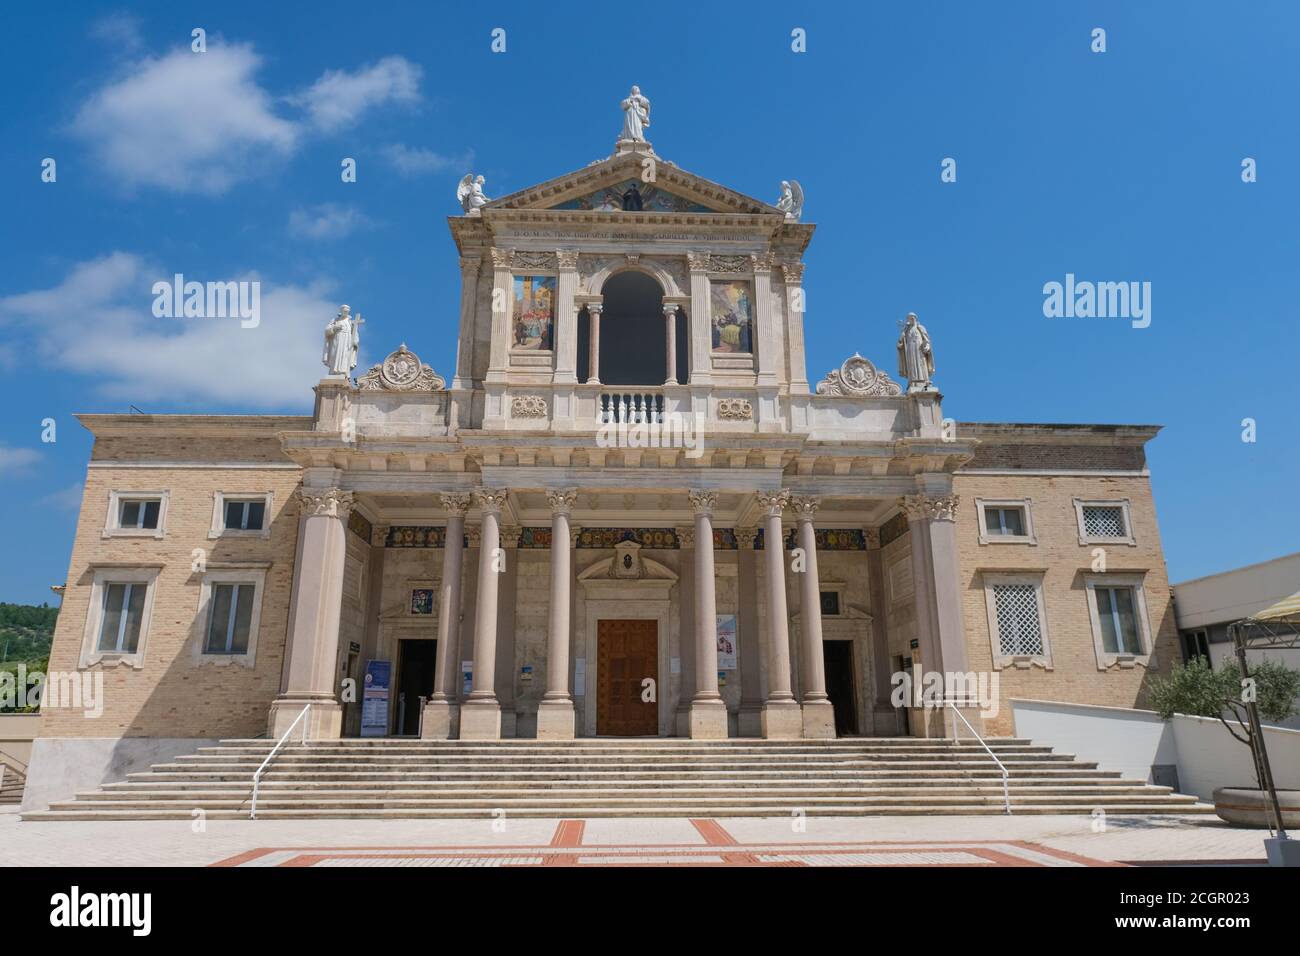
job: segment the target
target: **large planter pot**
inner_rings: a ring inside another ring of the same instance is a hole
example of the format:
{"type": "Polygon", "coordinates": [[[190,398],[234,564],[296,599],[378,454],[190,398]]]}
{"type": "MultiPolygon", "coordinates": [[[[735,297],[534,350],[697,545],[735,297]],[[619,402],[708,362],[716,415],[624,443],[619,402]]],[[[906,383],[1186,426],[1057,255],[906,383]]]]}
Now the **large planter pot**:
{"type": "MultiPolygon", "coordinates": [[[[1271,824],[1271,811],[1267,792],[1256,788],[1223,787],[1215,789],[1212,795],[1217,815],[1226,822],[1238,826],[1266,828],[1271,824]]],[[[1300,790],[1277,789],[1277,795],[1284,826],[1291,828],[1300,828],[1300,790]]]]}

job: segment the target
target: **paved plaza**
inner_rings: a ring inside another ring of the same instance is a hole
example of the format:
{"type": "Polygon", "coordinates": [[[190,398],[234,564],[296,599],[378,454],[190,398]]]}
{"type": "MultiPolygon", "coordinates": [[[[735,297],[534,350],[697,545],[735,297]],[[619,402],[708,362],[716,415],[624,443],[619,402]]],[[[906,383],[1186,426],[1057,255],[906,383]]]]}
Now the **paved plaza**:
{"type": "Polygon", "coordinates": [[[1230,828],[1215,819],[1170,816],[1110,817],[1103,821],[1078,815],[942,817],[627,819],[568,820],[489,817],[459,820],[164,821],[23,823],[15,812],[0,812],[0,866],[590,866],[594,865],[967,866],[1088,866],[1174,864],[1261,864],[1265,832],[1230,828]]]}

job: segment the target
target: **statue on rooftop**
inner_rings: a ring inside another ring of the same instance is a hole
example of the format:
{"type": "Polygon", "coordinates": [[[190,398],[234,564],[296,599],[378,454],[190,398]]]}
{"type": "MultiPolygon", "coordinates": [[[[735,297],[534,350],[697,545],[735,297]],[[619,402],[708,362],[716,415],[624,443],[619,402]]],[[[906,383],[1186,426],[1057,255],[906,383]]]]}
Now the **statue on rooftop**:
{"type": "Polygon", "coordinates": [[[478,215],[480,209],[490,201],[483,191],[485,180],[484,176],[480,175],[476,177],[471,173],[465,175],[459,182],[456,195],[466,215],[478,215]]]}
{"type": "Polygon", "coordinates": [[[324,335],[325,340],[322,361],[330,375],[350,376],[351,372],[357,365],[359,346],[359,325],[365,323],[359,313],[353,319],[349,305],[343,304],[335,319],[327,325],[324,335]]]}
{"type": "Polygon", "coordinates": [[[646,142],[644,131],[650,124],[649,116],[650,106],[650,101],[640,93],[639,87],[634,85],[631,89],[629,96],[621,102],[621,107],[624,112],[624,120],[620,141],[646,142]]]}
{"type": "Polygon", "coordinates": [[[931,340],[925,327],[919,323],[916,314],[909,313],[903,326],[897,345],[899,374],[909,381],[908,391],[926,391],[933,389],[934,364],[931,340]]]}
{"type": "Polygon", "coordinates": [[[797,222],[800,218],[804,201],[804,196],[801,186],[797,180],[781,181],[781,195],[775,206],[785,214],[787,220],[797,222]]]}

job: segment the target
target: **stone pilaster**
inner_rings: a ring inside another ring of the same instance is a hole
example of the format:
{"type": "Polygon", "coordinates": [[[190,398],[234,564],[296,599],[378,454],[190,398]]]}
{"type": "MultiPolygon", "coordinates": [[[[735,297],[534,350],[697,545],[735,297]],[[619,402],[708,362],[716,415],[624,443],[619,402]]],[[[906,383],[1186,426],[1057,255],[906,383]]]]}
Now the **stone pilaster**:
{"type": "Polygon", "coordinates": [[[473,368],[474,325],[477,309],[477,299],[479,275],[482,260],[479,254],[468,254],[461,257],[461,294],[456,367],[452,385],[452,390],[470,390],[473,385],[473,368]]]}
{"type": "Polygon", "coordinates": [[[578,272],[578,253],[574,250],[557,250],[556,331],[553,345],[556,351],[555,380],[556,385],[570,385],[576,383],[577,339],[577,321],[579,309],[575,301],[579,281],[578,272]]]}
{"type": "Polygon", "coordinates": [[[801,709],[792,692],[788,612],[785,583],[782,514],[789,501],[789,491],[781,491],[773,493],[760,493],[757,497],[763,515],[764,545],[764,566],[766,571],[767,615],[768,693],[761,712],[761,733],[764,738],[794,739],[802,736],[803,726],[801,709]]]}
{"type": "Polygon", "coordinates": [[[570,672],[572,549],[573,545],[570,518],[577,494],[575,489],[549,491],[547,495],[552,511],[552,529],[548,635],[547,640],[547,689],[538,709],[537,726],[537,739],[573,739],[575,735],[575,708],[570,692],[570,672]]]}
{"type": "Polygon", "coordinates": [[[499,584],[505,552],[500,548],[500,518],[508,493],[503,490],[477,489],[473,495],[481,513],[481,544],[479,553],[477,611],[474,633],[472,686],[470,694],[461,707],[460,739],[499,739],[501,735],[501,710],[495,691],[495,678],[499,584]]]}
{"type": "Polygon", "coordinates": [[[353,504],[353,493],[335,488],[299,488],[298,495],[301,506],[299,563],[291,597],[289,638],[290,656],[285,690],[271,703],[267,735],[278,740],[309,703],[312,708],[294,732],[305,726],[309,740],[339,738],[342,730],[342,710],[335,685],[348,518],[353,504]]]}
{"type": "Polygon", "coordinates": [[[781,266],[784,281],[786,304],[786,345],[790,374],[790,393],[794,395],[809,394],[809,385],[807,377],[804,336],[804,292],[802,288],[804,264],[797,260],[783,260],[781,266]]]}
{"type": "Polygon", "coordinates": [[[522,526],[502,525],[499,531],[503,565],[500,575],[497,624],[497,662],[495,680],[495,689],[501,709],[501,733],[504,738],[513,738],[516,734],[517,713],[515,709],[515,683],[517,666],[515,644],[516,603],[519,566],[518,546],[522,535],[522,526]]]}
{"type": "Polygon", "coordinates": [[[820,604],[820,585],[813,520],[820,503],[818,498],[810,496],[795,496],[790,502],[797,521],[797,541],[804,557],[804,571],[800,577],[800,628],[803,683],[802,708],[804,737],[817,739],[836,738],[833,707],[825,690],[825,672],[820,604]]]}
{"type": "Polygon", "coordinates": [[[461,612],[461,587],[464,555],[465,515],[472,501],[469,494],[443,494],[440,501],[447,512],[447,519],[440,593],[434,692],[425,705],[421,722],[421,737],[425,739],[451,739],[454,735],[459,715],[457,684],[460,679],[459,662],[459,636],[461,612]]]}
{"type": "Polygon", "coordinates": [[[695,552],[695,669],[696,689],[692,700],[689,720],[691,738],[724,739],[728,736],[727,710],[719,692],[717,665],[716,583],[714,557],[712,520],[717,494],[711,491],[690,491],[689,498],[694,515],[696,547],[695,552]]]}

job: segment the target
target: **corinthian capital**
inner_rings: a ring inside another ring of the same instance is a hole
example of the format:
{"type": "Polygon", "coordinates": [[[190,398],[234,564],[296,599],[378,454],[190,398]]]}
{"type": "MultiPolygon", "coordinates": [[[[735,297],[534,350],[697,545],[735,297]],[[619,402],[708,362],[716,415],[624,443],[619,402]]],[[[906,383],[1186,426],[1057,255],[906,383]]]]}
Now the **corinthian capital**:
{"type": "Polygon", "coordinates": [[[508,491],[504,489],[492,489],[480,488],[473,492],[474,499],[480,510],[486,513],[500,514],[508,499],[508,491]]]}
{"type": "Polygon", "coordinates": [[[312,489],[300,488],[297,493],[300,501],[302,514],[306,517],[328,516],[346,519],[352,510],[354,499],[353,493],[336,488],[322,489],[312,489]]]}
{"type": "Polygon", "coordinates": [[[749,550],[754,548],[757,538],[758,532],[756,528],[735,528],[734,532],[739,550],[749,550]]]}
{"type": "Polygon", "coordinates": [[[790,501],[790,493],[787,489],[774,492],[757,492],[756,497],[757,501],[764,514],[768,516],[780,517],[790,501]]]}
{"type": "Polygon", "coordinates": [[[717,493],[710,490],[692,490],[687,493],[693,513],[712,516],[716,505],[717,493]]]}
{"type": "Polygon", "coordinates": [[[820,506],[820,498],[815,496],[792,496],[790,503],[790,507],[797,519],[808,521],[812,520],[820,506]]]}
{"type": "Polygon", "coordinates": [[[577,489],[557,489],[547,491],[546,496],[553,514],[561,514],[570,515],[577,499],[577,489]]]}
{"type": "Polygon", "coordinates": [[[900,501],[909,521],[926,520],[954,521],[959,498],[957,494],[930,495],[918,494],[901,497],[900,501]]]}
{"type": "Polygon", "coordinates": [[[445,493],[440,496],[442,505],[449,515],[462,517],[466,514],[472,503],[471,495],[458,493],[445,493]]]}

